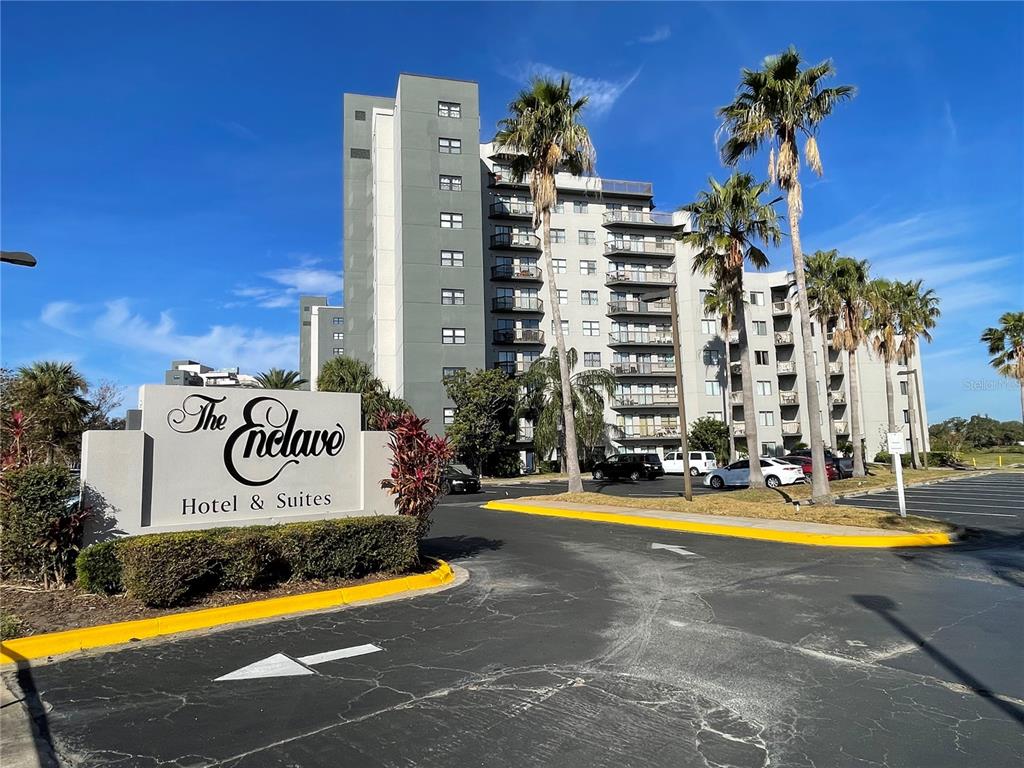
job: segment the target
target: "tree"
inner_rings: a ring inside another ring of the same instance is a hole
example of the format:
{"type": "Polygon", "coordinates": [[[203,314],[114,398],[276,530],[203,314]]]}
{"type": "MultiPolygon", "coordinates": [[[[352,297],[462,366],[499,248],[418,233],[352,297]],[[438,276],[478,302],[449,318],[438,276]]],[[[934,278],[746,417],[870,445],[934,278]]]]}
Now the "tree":
{"type": "Polygon", "coordinates": [[[90,404],[84,396],[88,387],[86,381],[71,363],[43,361],[20,368],[15,386],[15,399],[38,434],[45,449],[46,463],[52,465],[57,454],[69,454],[80,437],[84,422],[90,410],[90,404]]]}
{"type": "Polygon", "coordinates": [[[88,387],[87,394],[90,407],[83,425],[83,430],[115,430],[124,428],[124,417],[112,417],[111,413],[122,406],[124,398],[124,390],[118,383],[108,380],[101,380],[98,385],[88,387]]]}
{"type": "Polygon", "coordinates": [[[519,389],[514,380],[499,369],[486,369],[469,372],[461,370],[445,378],[443,384],[455,407],[454,421],[447,427],[446,432],[453,445],[459,460],[479,473],[512,445],[515,437],[515,408],[519,389]]]}
{"type": "MultiPolygon", "coordinates": [[[[822,87],[823,80],[834,75],[834,68],[830,60],[803,69],[800,54],[793,46],[779,55],[766,57],[760,70],[743,69],[736,99],[717,111],[728,137],[721,150],[723,159],[729,165],[734,165],[743,157],[755,155],[765,144],[769,145],[769,177],[786,193],[787,209],[797,293],[804,361],[804,378],[812,457],[814,466],[824,466],[824,449],[821,433],[821,409],[818,401],[805,274],[799,224],[803,208],[802,191],[799,179],[800,156],[798,142],[802,133],[804,140],[804,160],[813,172],[820,176],[823,172],[817,141],[818,128],[837,103],[854,97],[855,89],[847,85],[830,88],[822,87]]],[[[812,499],[821,502],[829,501],[830,493],[826,472],[815,472],[812,477],[812,499]]]]}
{"type": "MultiPolygon", "coordinates": [[[[935,326],[940,315],[939,298],[932,289],[923,289],[921,280],[898,283],[899,299],[897,306],[897,320],[901,337],[898,349],[899,355],[907,366],[916,354],[919,338],[930,343],[932,338],[930,332],[935,326]]],[[[921,435],[915,440],[918,428],[916,396],[916,390],[908,379],[908,412],[911,441],[914,447],[911,453],[911,465],[917,469],[918,451],[925,451],[925,437],[921,435]]]]}
{"type": "Polygon", "coordinates": [[[827,251],[818,250],[813,254],[805,257],[807,296],[811,313],[816,320],[819,328],[826,402],[827,421],[830,439],[830,447],[836,450],[838,443],[830,400],[830,378],[828,369],[830,345],[828,335],[829,328],[835,323],[842,304],[837,277],[838,265],[838,251],[834,249],[827,251]]]}
{"type": "Polygon", "coordinates": [[[368,364],[347,356],[338,356],[325,361],[317,380],[318,391],[356,393],[361,395],[362,428],[367,429],[384,429],[381,417],[382,413],[400,414],[413,411],[411,407],[402,399],[393,395],[380,379],[373,375],[372,370],[368,364]]]}
{"type": "Polygon", "coordinates": [[[834,348],[847,351],[847,365],[850,394],[849,412],[853,455],[853,477],[865,477],[864,448],[865,441],[861,420],[859,368],[857,353],[865,338],[866,295],[869,278],[869,266],[868,261],[842,257],[837,260],[835,279],[840,301],[837,324],[833,336],[832,344],[834,348]]]}
{"type": "Polygon", "coordinates": [[[261,388],[279,390],[299,390],[302,386],[309,382],[302,378],[299,372],[292,370],[286,370],[278,368],[272,368],[268,371],[259,373],[255,377],[261,388]]]}
{"type": "MultiPolygon", "coordinates": [[[[700,417],[690,425],[688,434],[690,449],[698,451],[713,451],[719,460],[727,464],[726,451],[730,449],[730,438],[732,431],[725,423],[712,417],[700,417]]],[[[728,460],[732,459],[732,454],[728,453],[728,460]]]]}
{"type": "Polygon", "coordinates": [[[988,353],[991,357],[990,364],[1000,375],[1017,380],[1020,390],[1022,421],[1024,423],[1024,311],[1019,312],[1006,312],[999,319],[999,327],[989,327],[981,334],[981,341],[987,345],[988,353]]]}
{"type": "MultiPolygon", "coordinates": [[[[776,245],[782,240],[773,200],[765,203],[761,198],[768,188],[768,183],[756,183],[750,174],[734,172],[724,184],[719,184],[713,177],[709,179],[710,190],[700,192],[696,201],[682,207],[692,216],[692,230],[678,235],[681,240],[696,249],[691,271],[712,278],[716,292],[732,297],[732,309],[738,333],[746,445],[750,458],[758,456],[757,424],[754,403],[743,280],[743,268],[748,262],[755,270],[768,267],[768,258],[755,242],[776,245]]],[[[763,488],[764,484],[760,463],[753,460],[750,464],[750,488],[763,488]]]]}
{"type": "Polygon", "coordinates": [[[867,302],[870,309],[865,321],[866,327],[871,334],[870,341],[872,350],[883,361],[887,411],[887,422],[888,432],[897,432],[891,364],[897,359],[899,351],[897,305],[900,299],[899,290],[895,283],[886,279],[876,278],[869,283],[867,289],[867,302]]]}
{"type": "Polygon", "coordinates": [[[949,453],[953,461],[957,462],[961,460],[963,449],[966,443],[965,429],[968,422],[962,418],[954,417],[929,427],[929,435],[934,445],[949,453]]]}
{"type": "Polygon", "coordinates": [[[534,205],[533,228],[542,227],[542,240],[561,389],[560,402],[563,406],[562,423],[566,433],[564,461],[569,475],[568,490],[575,493],[583,490],[579,464],[575,420],[573,411],[569,364],[562,327],[556,280],[551,258],[550,222],[552,206],[558,201],[554,174],[561,169],[577,176],[592,173],[596,154],[589,134],[580,119],[588,98],[572,99],[570,79],[563,77],[559,84],[544,78],[535,79],[529,89],[523,90],[509,106],[510,116],[501,120],[495,142],[501,150],[516,153],[512,166],[513,179],[520,181],[528,176],[531,195],[534,205]]]}
{"type": "Polygon", "coordinates": [[[733,410],[732,396],[731,341],[732,332],[735,324],[735,318],[733,297],[724,286],[715,285],[712,290],[704,295],[703,309],[705,316],[713,316],[717,315],[720,319],[720,327],[722,331],[724,356],[725,406],[722,413],[728,414],[727,423],[727,459],[731,462],[736,455],[735,440],[735,433],[731,426],[733,410]]]}
{"type": "MultiPolygon", "coordinates": [[[[546,456],[557,448],[564,467],[570,454],[566,441],[571,433],[563,427],[566,411],[573,420],[591,420],[598,417],[603,421],[605,398],[615,394],[616,379],[606,368],[585,369],[569,376],[569,406],[564,408],[560,364],[557,349],[548,354],[536,360],[521,379],[522,389],[519,405],[519,414],[534,421],[534,445],[538,456],[546,456]]],[[[575,368],[578,360],[576,350],[571,347],[567,352],[567,362],[570,373],[575,368]]],[[[574,430],[572,436],[579,439],[574,430]]],[[[578,456],[578,445],[574,453],[578,456]]]]}

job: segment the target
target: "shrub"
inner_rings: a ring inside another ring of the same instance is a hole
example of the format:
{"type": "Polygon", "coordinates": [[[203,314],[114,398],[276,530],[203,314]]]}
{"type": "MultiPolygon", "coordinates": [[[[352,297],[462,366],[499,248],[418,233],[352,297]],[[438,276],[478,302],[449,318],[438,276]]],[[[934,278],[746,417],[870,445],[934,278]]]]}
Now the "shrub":
{"type": "Polygon", "coordinates": [[[85,548],[77,560],[79,586],[88,591],[111,594],[122,590],[155,608],[179,605],[216,590],[262,588],[288,580],[320,580],[360,578],[374,572],[398,573],[407,571],[418,563],[418,519],[393,515],[261,526],[152,534],[105,542],[85,548]]]}
{"type": "Polygon", "coordinates": [[[22,636],[30,631],[28,625],[16,615],[8,611],[0,609],[0,641],[4,641],[22,636]]]}
{"type": "Polygon", "coordinates": [[[427,420],[420,418],[412,413],[381,414],[378,420],[386,430],[391,432],[390,448],[393,456],[390,477],[381,481],[381,487],[397,497],[396,504],[399,514],[414,517],[419,521],[422,535],[429,529],[429,517],[442,493],[441,476],[443,469],[452,460],[454,452],[446,437],[431,436],[426,429],[427,420]]]}
{"type": "Polygon", "coordinates": [[[4,472],[0,484],[0,572],[6,579],[12,576],[50,581],[70,577],[70,573],[60,573],[60,564],[67,562],[80,543],[81,528],[78,510],[68,503],[78,496],[78,481],[65,466],[31,465],[4,472]],[[54,528],[62,535],[55,537],[54,528]],[[51,540],[56,542],[50,547],[51,540]]]}
{"type": "MultiPolygon", "coordinates": [[[[881,463],[892,466],[892,457],[890,453],[886,451],[880,451],[875,456],[874,461],[877,463],[881,463]]],[[[905,453],[901,455],[901,465],[905,468],[910,466],[910,454],[905,453]]]]}

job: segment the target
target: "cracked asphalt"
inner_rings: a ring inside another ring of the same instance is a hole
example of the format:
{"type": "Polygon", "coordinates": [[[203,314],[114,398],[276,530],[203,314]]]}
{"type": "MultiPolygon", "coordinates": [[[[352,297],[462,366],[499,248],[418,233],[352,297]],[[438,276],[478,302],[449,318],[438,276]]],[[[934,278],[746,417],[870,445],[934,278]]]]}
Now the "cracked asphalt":
{"type": "MultiPolygon", "coordinates": [[[[975,531],[963,546],[922,550],[840,550],[775,544],[493,512],[477,508],[488,497],[550,492],[546,486],[492,487],[490,495],[449,498],[438,510],[426,548],[469,571],[469,581],[446,592],[135,647],[33,668],[22,676],[35,688],[59,761],[66,766],[573,766],[826,767],[859,766],[1016,766],[1024,760],[1024,518],[971,516],[975,531]],[[376,643],[384,652],[317,665],[317,675],[222,682],[213,678],[278,652],[299,657],[363,643],[376,643]],[[694,554],[651,548],[651,543],[675,544],[694,554]]],[[[947,506],[955,499],[1024,498],[1024,474],[948,483],[947,506]]],[[[663,482],[607,489],[615,493],[656,493],[663,482]]]]}

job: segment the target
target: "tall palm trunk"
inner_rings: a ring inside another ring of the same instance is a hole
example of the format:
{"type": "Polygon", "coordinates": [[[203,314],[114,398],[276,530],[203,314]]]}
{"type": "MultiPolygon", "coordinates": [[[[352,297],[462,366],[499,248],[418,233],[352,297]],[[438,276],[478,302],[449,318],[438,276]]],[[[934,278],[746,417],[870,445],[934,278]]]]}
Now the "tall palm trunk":
{"type": "Polygon", "coordinates": [[[546,208],[542,211],[543,243],[543,253],[545,260],[549,294],[561,383],[564,432],[565,464],[568,475],[568,492],[583,492],[583,487],[579,464],[576,431],[572,402],[571,383],[560,313],[557,285],[555,279],[551,255],[550,224],[550,209],[546,208]]]}
{"type": "Polygon", "coordinates": [[[853,447],[853,477],[865,477],[864,448],[864,440],[860,420],[860,391],[859,372],[856,348],[848,351],[848,360],[850,399],[848,409],[853,447]]]}
{"type": "Polygon", "coordinates": [[[838,442],[833,413],[833,408],[830,396],[830,388],[831,378],[829,372],[829,364],[830,360],[829,353],[830,347],[827,337],[827,328],[828,322],[826,318],[825,322],[820,323],[821,331],[821,339],[823,355],[823,388],[824,392],[827,421],[832,450],[838,454],[838,442]]]}
{"type": "Polygon", "coordinates": [[[891,362],[887,359],[883,358],[884,362],[884,368],[885,386],[887,410],[888,424],[888,432],[897,432],[894,402],[894,392],[892,384],[891,367],[891,362]]]}
{"type": "Polygon", "coordinates": [[[724,351],[725,373],[725,393],[726,401],[723,413],[727,415],[728,434],[729,464],[733,461],[736,454],[735,447],[735,435],[732,426],[733,418],[732,389],[731,352],[731,343],[730,338],[732,330],[732,320],[725,320],[725,347],[724,351]]]}
{"type": "Polygon", "coordinates": [[[797,283],[797,298],[802,340],[805,391],[807,407],[807,421],[809,426],[812,467],[812,501],[822,503],[830,502],[831,496],[826,472],[821,425],[821,411],[818,394],[814,361],[813,342],[810,331],[810,319],[807,297],[803,254],[800,240],[799,223],[800,195],[798,183],[794,179],[787,191],[787,211],[790,230],[794,269],[797,283]]]}
{"type": "Polygon", "coordinates": [[[753,383],[750,369],[747,324],[742,292],[739,292],[735,304],[735,314],[739,339],[739,351],[743,400],[745,435],[750,472],[749,481],[749,488],[764,488],[764,479],[760,464],[756,414],[754,409],[753,383]]]}
{"type": "Polygon", "coordinates": [[[907,391],[908,413],[911,449],[911,466],[915,469],[919,469],[919,453],[924,451],[923,437],[919,434],[920,430],[915,428],[917,424],[916,406],[913,388],[911,386],[911,379],[908,375],[905,379],[907,386],[907,391]]]}
{"type": "Polygon", "coordinates": [[[1024,379],[1019,380],[1020,388],[1021,410],[1022,419],[1022,423],[1024,423],[1024,379]]]}

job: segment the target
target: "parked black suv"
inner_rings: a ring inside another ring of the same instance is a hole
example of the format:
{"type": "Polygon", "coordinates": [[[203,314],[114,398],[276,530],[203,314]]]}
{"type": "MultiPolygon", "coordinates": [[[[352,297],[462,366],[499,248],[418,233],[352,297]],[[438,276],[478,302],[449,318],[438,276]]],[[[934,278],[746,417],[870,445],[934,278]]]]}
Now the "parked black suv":
{"type": "Polygon", "coordinates": [[[655,453],[646,453],[644,454],[622,454],[612,455],[594,466],[592,470],[592,475],[595,480],[627,478],[634,481],[642,478],[653,479],[665,474],[660,457],[655,453]]]}
{"type": "Polygon", "coordinates": [[[479,493],[481,488],[480,477],[474,474],[464,465],[453,464],[448,466],[443,472],[441,478],[442,492],[446,494],[451,493],[479,493]]]}

